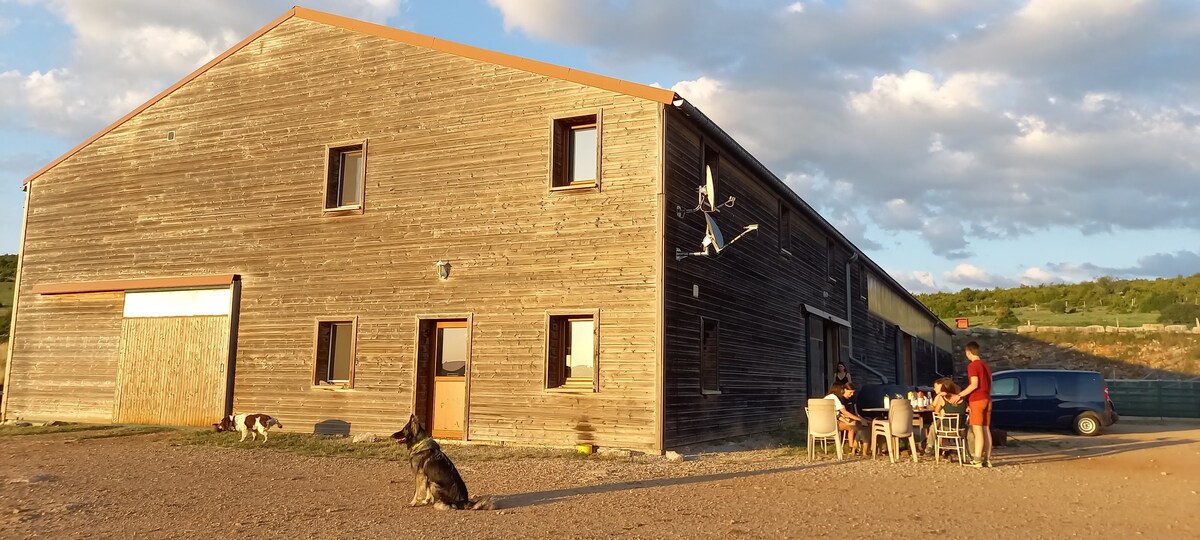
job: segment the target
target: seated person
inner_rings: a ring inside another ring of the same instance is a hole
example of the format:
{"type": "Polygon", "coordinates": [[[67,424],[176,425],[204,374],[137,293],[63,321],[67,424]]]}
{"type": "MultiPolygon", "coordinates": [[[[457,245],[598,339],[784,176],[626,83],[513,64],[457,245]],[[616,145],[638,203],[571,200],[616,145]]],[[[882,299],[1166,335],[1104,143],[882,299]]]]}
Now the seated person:
{"type": "Polygon", "coordinates": [[[869,422],[847,408],[845,402],[850,400],[854,395],[855,391],[851,383],[836,383],[831,386],[829,394],[824,397],[835,401],[839,431],[851,433],[851,451],[858,449],[860,441],[867,441],[869,422]]]}
{"type": "MultiPolygon", "coordinates": [[[[961,401],[957,404],[951,404],[947,397],[958,394],[962,389],[950,378],[946,377],[936,380],[933,384],[935,395],[932,405],[935,414],[948,415],[957,415],[960,435],[967,429],[967,401],[961,401]]],[[[933,426],[929,426],[929,436],[931,441],[933,426]]]]}

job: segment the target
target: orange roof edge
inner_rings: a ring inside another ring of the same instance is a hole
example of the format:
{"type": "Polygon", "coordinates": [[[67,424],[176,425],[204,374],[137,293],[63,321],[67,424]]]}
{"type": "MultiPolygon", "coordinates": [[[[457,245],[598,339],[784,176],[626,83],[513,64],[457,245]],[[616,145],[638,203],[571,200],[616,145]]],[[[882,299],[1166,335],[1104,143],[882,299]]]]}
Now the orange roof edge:
{"type": "Polygon", "coordinates": [[[498,52],[385,26],[300,7],[293,9],[298,17],[372,35],[478,60],[544,75],[654,101],[665,104],[671,103],[676,97],[673,91],[573,69],[561,66],[498,52]]]}
{"type": "Polygon", "coordinates": [[[678,97],[673,91],[596,74],[440,39],[425,35],[296,6],[191,73],[179,81],[35,172],[23,180],[25,185],[159,101],[290,18],[297,17],[354,31],[469,58],[574,82],[665,104],[669,104],[678,97]]]}
{"type": "Polygon", "coordinates": [[[237,278],[237,274],[223,274],[219,275],[135,279],[40,284],[34,285],[32,293],[42,295],[88,293],[148,289],[215,287],[230,285],[237,278]]]}

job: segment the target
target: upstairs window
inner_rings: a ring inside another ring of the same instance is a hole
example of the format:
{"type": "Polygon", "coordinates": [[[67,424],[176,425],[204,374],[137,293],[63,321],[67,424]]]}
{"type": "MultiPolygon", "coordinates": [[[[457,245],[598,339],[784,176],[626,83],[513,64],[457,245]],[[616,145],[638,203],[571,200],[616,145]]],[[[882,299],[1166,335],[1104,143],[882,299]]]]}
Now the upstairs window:
{"type": "Polygon", "coordinates": [[[553,124],[553,141],[551,174],[552,178],[551,187],[558,188],[593,187],[599,185],[600,159],[599,115],[592,114],[568,118],[554,119],[553,124]]]}
{"type": "Polygon", "coordinates": [[[778,217],[779,221],[778,226],[779,235],[778,240],[778,247],[781,253],[791,255],[790,212],[784,202],[780,200],[779,205],[778,217]]]}
{"type": "Polygon", "coordinates": [[[327,148],[326,165],[326,178],[324,192],[324,209],[328,211],[361,210],[363,206],[366,162],[366,145],[365,141],[355,143],[332,145],[327,148]]]}
{"type": "Polygon", "coordinates": [[[831,280],[835,279],[835,257],[837,255],[833,240],[828,237],[826,242],[827,266],[827,275],[831,280]]]}
{"type": "Polygon", "coordinates": [[[352,386],[356,349],[356,319],[348,320],[321,320],[317,322],[316,357],[314,375],[314,385],[352,386]]]}
{"type": "Polygon", "coordinates": [[[701,393],[712,394],[720,393],[719,374],[719,320],[701,317],[700,348],[700,379],[701,393]]]}
{"type": "Polygon", "coordinates": [[[701,181],[707,183],[711,177],[713,193],[709,194],[713,201],[720,201],[716,194],[719,187],[719,166],[720,160],[719,153],[714,149],[706,145],[703,150],[703,165],[701,181]]]}
{"type": "Polygon", "coordinates": [[[553,315],[549,317],[548,343],[547,388],[570,388],[590,390],[598,390],[597,366],[598,348],[596,317],[594,313],[575,315],[553,315]]]}

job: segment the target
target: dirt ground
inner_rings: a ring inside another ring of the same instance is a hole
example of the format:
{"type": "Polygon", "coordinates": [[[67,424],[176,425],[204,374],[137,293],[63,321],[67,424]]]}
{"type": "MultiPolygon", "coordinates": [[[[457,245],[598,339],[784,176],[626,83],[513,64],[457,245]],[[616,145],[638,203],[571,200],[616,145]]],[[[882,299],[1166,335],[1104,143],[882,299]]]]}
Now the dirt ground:
{"type": "Polygon", "coordinates": [[[945,464],[822,458],[810,464],[805,454],[774,449],[705,453],[678,464],[655,458],[627,459],[522,458],[457,460],[472,493],[499,495],[502,509],[490,511],[444,511],[404,507],[413,492],[407,463],[364,459],[306,457],[248,444],[238,448],[180,445],[181,435],[171,432],[112,438],[89,438],[88,432],[0,437],[0,537],[7,538],[412,538],[592,538],[610,536],[637,538],[689,538],[914,537],[935,534],[950,537],[1009,538],[1116,537],[1200,538],[1200,426],[1124,425],[1097,438],[1082,438],[1064,434],[1012,434],[1016,444],[997,451],[995,469],[973,469],[945,464]]]}

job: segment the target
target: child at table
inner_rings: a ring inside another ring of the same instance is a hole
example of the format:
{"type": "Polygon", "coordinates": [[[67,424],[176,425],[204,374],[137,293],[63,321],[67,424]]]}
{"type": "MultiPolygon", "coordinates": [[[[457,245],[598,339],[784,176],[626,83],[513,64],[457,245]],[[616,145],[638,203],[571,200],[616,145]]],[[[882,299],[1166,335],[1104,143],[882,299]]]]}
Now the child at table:
{"type": "Polygon", "coordinates": [[[854,396],[855,390],[851,383],[834,383],[825,399],[829,399],[835,402],[839,432],[850,432],[851,450],[852,452],[859,447],[859,443],[866,440],[868,422],[860,416],[851,411],[846,407],[844,402],[848,401],[854,396]]]}
{"type": "MultiPolygon", "coordinates": [[[[933,385],[935,397],[931,405],[936,415],[957,415],[960,433],[965,432],[966,425],[967,402],[961,401],[957,404],[950,403],[947,397],[955,395],[962,390],[951,378],[946,377],[936,380],[933,385]]],[[[932,440],[934,427],[932,424],[927,431],[929,440],[932,440]]]]}

